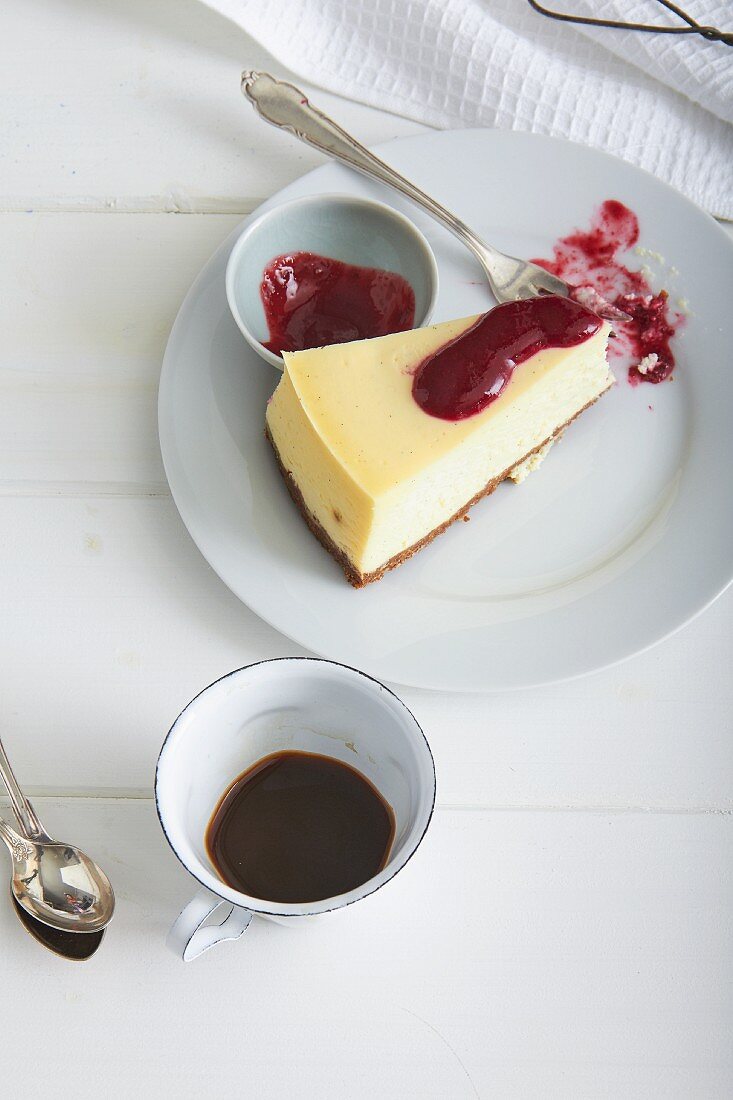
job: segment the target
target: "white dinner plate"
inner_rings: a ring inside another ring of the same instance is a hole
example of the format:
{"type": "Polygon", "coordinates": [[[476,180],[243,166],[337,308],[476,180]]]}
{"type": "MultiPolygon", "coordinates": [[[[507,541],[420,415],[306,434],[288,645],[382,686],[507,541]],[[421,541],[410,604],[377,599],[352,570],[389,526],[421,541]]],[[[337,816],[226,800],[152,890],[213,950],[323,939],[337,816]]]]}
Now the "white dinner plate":
{"type": "MultiPolygon", "coordinates": [[[[223,272],[235,234],[215,254],[188,293],[170,337],[162,370],[159,400],[160,439],[167,476],[182,519],[209,564],[240,599],[281,632],[310,650],[397,683],[448,690],[479,691],[530,686],[580,675],[632,656],[679,628],[720,594],[733,575],[733,378],[728,327],[733,311],[733,245],[711,218],[659,180],[609,155],[563,141],[512,132],[468,130],[432,133],[386,144],[380,153],[499,248],[520,256],[550,255],[553,240],[588,222],[605,198],[617,198],[637,212],[641,227],[640,245],[664,257],[663,273],[653,281],[689,304],[689,316],[674,344],[678,364],[671,382],[630,386],[618,368],[619,384],[575,423],[541,468],[519,487],[507,482],[471,511],[471,523],[457,523],[422,552],[374,585],[356,591],[307,529],[286,491],[263,433],[265,405],[280,376],[245,343],[227,309],[223,272]]],[[[383,199],[411,216],[433,245],[441,273],[435,321],[478,313],[492,303],[473,257],[451,235],[396,195],[335,164],[313,171],[259,208],[302,195],[343,191],[383,199]]]]}

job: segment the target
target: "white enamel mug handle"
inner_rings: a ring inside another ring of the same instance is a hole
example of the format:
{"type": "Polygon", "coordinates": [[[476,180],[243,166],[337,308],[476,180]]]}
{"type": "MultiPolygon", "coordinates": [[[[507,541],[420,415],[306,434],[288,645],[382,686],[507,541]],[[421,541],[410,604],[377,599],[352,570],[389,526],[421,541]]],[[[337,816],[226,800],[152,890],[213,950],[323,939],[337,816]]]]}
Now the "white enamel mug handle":
{"type": "Polygon", "coordinates": [[[247,909],[238,907],[207,890],[200,890],[181,912],[169,931],[166,940],[167,946],[185,962],[190,962],[218,943],[229,940],[236,940],[245,932],[252,920],[254,914],[247,909]],[[202,927],[203,923],[220,907],[222,911],[222,919],[219,924],[202,927]]]}

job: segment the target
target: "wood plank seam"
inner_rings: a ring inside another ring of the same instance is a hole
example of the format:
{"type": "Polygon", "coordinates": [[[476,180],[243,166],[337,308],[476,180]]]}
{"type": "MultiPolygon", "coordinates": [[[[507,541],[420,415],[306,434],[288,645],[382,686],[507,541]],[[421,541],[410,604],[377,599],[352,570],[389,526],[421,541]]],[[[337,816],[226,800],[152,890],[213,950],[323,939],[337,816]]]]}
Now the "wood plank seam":
{"type": "Polygon", "coordinates": [[[61,498],[155,498],[170,499],[171,495],[168,484],[164,482],[145,483],[141,482],[50,481],[38,480],[0,480],[0,497],[61,498]]]}
{"type": "Polygon", "coordinates": [[[188,196],[182,193],[173,192],[149,196],[65,196],[42,198],[37,197],[7,196],[0,198],[0,214],[77,214],[81,213],[100,214],[151,214],[240,215],[244,218],[265,201],[265,197],[188,196]]]}
{"type": "MultiPolygon", "coordinates": [[[[435,805],[436,812],[505,813],[548,813],[557,814],[574,813],[611,816],[631,814],[642,816],[664,815],[697,817],[702,816],[733,817],[733,807],[706,805],[695,807],[631,804],[623,806],[616,806],[605,804],[506,804],[441,802],[439,798],[435,805]]],[[[33,800],[48,799],[118,801],[154,801],[150,791],[144,788],[94,789],[78,790],[29,785],[24,789],[33,800]]],[[[9,803],[2,797],[0,804],[3,813],[9,810],[9,803]]]]}

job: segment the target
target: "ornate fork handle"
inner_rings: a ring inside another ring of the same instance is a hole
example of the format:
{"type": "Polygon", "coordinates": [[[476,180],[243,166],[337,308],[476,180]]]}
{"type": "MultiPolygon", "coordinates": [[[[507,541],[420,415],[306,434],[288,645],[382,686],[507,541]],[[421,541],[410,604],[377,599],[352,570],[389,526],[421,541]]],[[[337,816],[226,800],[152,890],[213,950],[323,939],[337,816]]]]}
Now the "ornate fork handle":
{"type": "Polygon", "coordinates": [[[368,150],[322,112],[313,107],[303,93],[293,85],[276,79],[267,73],[246,70],[242,76],[242,90],[262,118],[276,127],[287,131],[308,144],[370,177],[394,188],[425,210],[465,243],[483,263],[500,264],[506,257],[481,240],[458,218],[368,150]]]}
{"type": "Polygon", "coordinates": [[[245,71],[242,76],[242,91],[263,119],[348,166],[394,189],[422,208],[458,238],[474,255],[483,269],[495,298],[500,302],[508,302],[545,293],[567,296],[570,292],[568,285],[538,265],[502,253],[478,237],[458,218],[368,150],[322,112],[311,106],[306,96],[293,85],[277,80],[268,73],[245,71]]]}

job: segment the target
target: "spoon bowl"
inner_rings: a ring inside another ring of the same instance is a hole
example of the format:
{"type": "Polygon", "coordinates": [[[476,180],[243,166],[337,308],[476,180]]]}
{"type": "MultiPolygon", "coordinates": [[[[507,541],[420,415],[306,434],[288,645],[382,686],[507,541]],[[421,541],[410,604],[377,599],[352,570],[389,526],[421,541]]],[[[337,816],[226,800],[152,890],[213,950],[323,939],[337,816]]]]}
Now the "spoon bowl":
{"type": "Polygon", "coordinates": [[[77,848],[48,838],[30,839],[19,835],[5,822],[0,819],[0,832],[12,856],[11,890],[18,904],[34,919],[55,929],[71,932],[92,933],[101,931],[112,919],[114,908],[114,894],[108,878],[92,859],[77,848]]]}
{"type": "Polygon", "coordinates": [[[79,934],[54,928],[35,919],[27,910],[22,908],[11,891],[13,907],[20,922],[28,933],[39,943],[58,956],[71,961],[84,961],[92,956],[98,949],[105,934],[104,930],[95,933],[79,934]]]}

